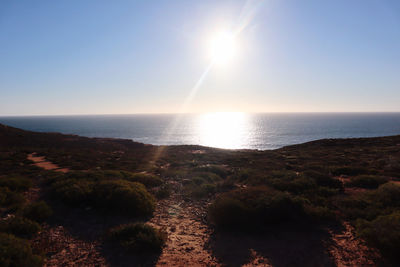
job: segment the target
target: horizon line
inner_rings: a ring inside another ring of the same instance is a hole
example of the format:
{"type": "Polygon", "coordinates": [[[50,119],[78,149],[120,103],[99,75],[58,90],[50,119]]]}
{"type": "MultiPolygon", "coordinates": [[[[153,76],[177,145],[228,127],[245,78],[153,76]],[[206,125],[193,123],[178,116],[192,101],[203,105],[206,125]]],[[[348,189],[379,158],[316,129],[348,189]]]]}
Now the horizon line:
{"type": "Polygon", "coordinates": [[[262,111],[258,112],[252,111],[246,112],[248,111],[211,111],[207,112],[160,112],[126,113],[102,113],[80,114],[24,114],[4,115],[0,115],[0,117],[50,117],[73,116],[118,116],[141,115],[197,115],[215,113],[236,113],[259,114],[335,114],[366,113],[364,114],[373,113],[400,113],[400,111],[262,111]]]}

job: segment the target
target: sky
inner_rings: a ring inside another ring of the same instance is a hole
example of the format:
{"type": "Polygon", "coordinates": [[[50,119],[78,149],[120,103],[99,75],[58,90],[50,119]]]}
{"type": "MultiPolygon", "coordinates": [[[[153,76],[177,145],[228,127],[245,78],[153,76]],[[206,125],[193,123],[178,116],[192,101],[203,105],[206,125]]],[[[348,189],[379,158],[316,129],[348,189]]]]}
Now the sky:
{"type": "Polygon", "coordinates": [[[400,112],[400,1],[376,0],[335,0],[329,1],[311,0],[187,1],[162,0],[154,1],[139,1],[77,0],[61,1],[23,0],[19,1],[3,0],[0,4],[0,115],[132,114],[141,113],[213,112],[221,111],[260,112],[400,112]],[[235,32],[235,51],[226,64],[215,64],[210,53],[210,44],[214,34],[221,32],[235,32]]]}

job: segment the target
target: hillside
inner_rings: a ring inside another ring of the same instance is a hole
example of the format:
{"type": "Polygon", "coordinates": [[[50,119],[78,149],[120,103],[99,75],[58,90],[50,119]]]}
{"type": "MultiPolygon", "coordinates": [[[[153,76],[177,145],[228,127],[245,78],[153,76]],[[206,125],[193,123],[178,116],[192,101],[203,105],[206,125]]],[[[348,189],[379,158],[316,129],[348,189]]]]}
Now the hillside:
{"type": "Polygon", "coordinates": [[[397,252],[400,246],[400,135],[375,138],[327,139],[265,151],[249,150],[227,150],[196,146],[152,146],[121,139],[91,138],[55,133],[37,133],[0,125],[0,258],[12,266],[59,266],[63,265],[98,266],[371,266],[397,266],[400,260],[397,252]]]}

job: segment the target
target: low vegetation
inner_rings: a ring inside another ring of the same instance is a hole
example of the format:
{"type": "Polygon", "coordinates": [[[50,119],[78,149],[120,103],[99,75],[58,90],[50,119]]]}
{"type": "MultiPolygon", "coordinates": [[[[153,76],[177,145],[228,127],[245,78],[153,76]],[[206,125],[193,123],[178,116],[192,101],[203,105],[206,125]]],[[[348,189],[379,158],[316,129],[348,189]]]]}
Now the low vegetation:
{"type": "Polygon", "coordinates": [[[130,181],[140,183],[144,185],[148,188],[150,188],[162,185],[163,184],[163,180],[160,178],[154,175],[145,173],[137,173],[133,174],[126,178],[130,181]]]}
{"type": "Polygon", "coordinates": [[[209,214],[211,219],[218,227],[231,228],[252,229],[272,225],[276,225],[284,223],[295,223],[304,222],[309,219],[304,208],[304,204],[302,199],[296,198],[287,193],[278,191],[265,187],[250,187],[252,188],[240,189],[225,193],[220,195],[210,207],[209,214]]]}
{"type": "Polygon", "coordinates": [[[133,223],[131,224],[121,225],[110,230],[108,237],[110,241],[117,243],[128,251],[136,253],[141,252],[160,252],[166,241],[167,237],[166,233],[155,228],[147,224],[141,223],[133,223]]]}
{"type": "Polygon", "coordinates": [[[33,237],[41,228],[39,224],[35,222],[25,218],[17,216],[14,216],[14,217],[3,220],[0,223],[0,232],[13,234],[14,235],[18,237],[29,239],[33,237]]]}
{"type": "Polygon", "coordinates": [[[45,221],[46,220],[53,214],[53,210],[43,201],[38,201],[40,202],[35,202],[28,205],[24,207],[23,212],[23,216],[29,219],[40,223],[45,221]]]}
{"type": "Polygon", "coordinates": [[[99,179],[95,177],[76,178],[71,176],[65,179],[55,182],[52,186],[52,192],[53,198],[60,200],[73,206],[91,205],[102,211],[134,216],[147,216],[151,215],[155,207],[155,198],[148,192],[143,184],[120,179],[99,179]]]}
{"type": "Polygon", "coordinates": [[[0,187],[6,187],[13,191],[21,192],[25,191],[31,187],[32,186],[32,182],[29,178],[21,177],[1,177],[0,180],[0,187]]]}
{"type": "Polygon", "coordinates": [[[361,176],[356,176],[351,178],[349,183],[347,185],[350,187],[355,187],[371,189],[375,189],[379,187],[381,185],[389,181],[386,177],[385,177],[373,175],[359,175],[361,176]]]}
{"type": "MultiPolygon", "coordinates": [[[[376,138],[321,140],[270,151],[233,151],[192,146],[167,146],[159,155],[157,147],[143,145],[127,140],[95,139],[66,135],[28,132],[0,125],[0,214],[0,262],[8,266],[40,266],[44,259],[31,250],[30,243],[40,228],[40,224],[47,221],[63,226],[62,214],[66,209],[72,213],[98,216],[87,221],[107,221],[116,218],[122,218],[121,223],[146,219],[153,214],[157,199],[182,196],[185,201],[210,203],[207,218],[216,231],[234,232],[299,231],[314,229],[329,229],[349,221],[355,228],[358,237],[366,240],[368,245],[379,249],[385,258],[390,258],[391,262],[399,262],[398,250],[400,237],[399,221],[400,203],[400,136],[376,138]],[[41,170],[26,159],[27,155],[34,152],[71,171],[65,174],[41,170]],[[39,188],[42,192],[35,198],[26,197],[39,188]]],[[[144,223],[127,223],[107,231],[106,229],[116,222],[104,225],[111,243],[130,252],[139,253],[145,251],[160,252],[166,239],[165,233],[144,223]]]]}
{"type": "Polygon", "coordinates": [[[25,200],[22,194],[17,192],[12,191],[7,187],[0,187],[0,206],[7,209],[11,211],[19,210],[22,206],[25,201],[25,200]]]}
{"type": "Polygon", "coordinates": [[[392,258],[398,257],[398,250],[400,246],[400,210],[391,213],[386,215],[381,215],[371,221],[363,220],[358,220],[356,226],[357,224],[357,231],[358,235],[366,240],[371,244],[380,249],[383,254],[392,258]]]}
{"type": "Polygon", "coordinates": [[[37,255],[33,253],[28,241],[18,238],[10,234],[0,233],[0,266],[12,267],[13,266],[26,266],[35,267],[42,266],[44,260],[41,255],[37,255]]]}
{"type": "Polygon", "coordinates": [[[109,181],[103,181],[95,184],[93,189],[91,203],[93,203],[96,207],[101,208],[107,211],[117,212],[121,214],[137,216],[150,216],[153,212],[155,208],[155,199],[146,189],[142,184],[135,182],[131,182],[124,180],[111,180],[109,181]]]}

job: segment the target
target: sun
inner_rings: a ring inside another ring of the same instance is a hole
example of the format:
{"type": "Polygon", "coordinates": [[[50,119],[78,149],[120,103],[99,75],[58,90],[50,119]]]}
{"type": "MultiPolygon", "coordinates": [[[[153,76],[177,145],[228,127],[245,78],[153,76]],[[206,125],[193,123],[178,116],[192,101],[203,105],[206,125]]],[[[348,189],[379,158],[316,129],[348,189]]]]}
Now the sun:
{"type": "Polygon", "coordinates": [[[225,65],[229,63],[234,57],[236,52],[237,46],[234,34],[228,31],[219,31],[213,35],[209,42],[209,49],[212,60],[215,64],[221,65],[225,65]]]}

